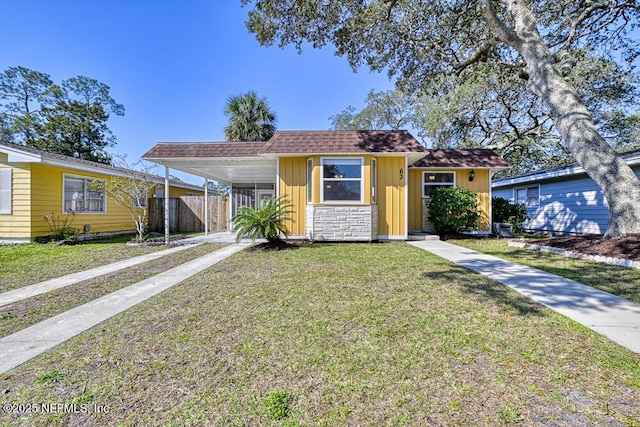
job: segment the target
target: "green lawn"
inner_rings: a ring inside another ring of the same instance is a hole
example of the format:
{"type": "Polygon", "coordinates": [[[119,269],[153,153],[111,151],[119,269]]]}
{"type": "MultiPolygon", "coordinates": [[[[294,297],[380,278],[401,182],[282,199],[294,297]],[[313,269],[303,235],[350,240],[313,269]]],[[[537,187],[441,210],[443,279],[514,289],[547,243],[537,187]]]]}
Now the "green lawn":
{"type": "Polygon", "coordinates": [[[129,258],[165,249],[165,246],[128,246],[124,243],[130,240],[131,236],[124,236],[119,238],[90,241],[81,244],[57,246],[53,243],[45,244],[32,243],[24,244],[0,245],[0,292],[24,286],[57,277],[107,264],[129,258]]]}
{"type": "Polygon", "coordinates": [[[636,269],[610,265],[586,260],[572,259],[567,257],[529,249],[510,247],[507,239],[463,239],[459,240],[449,240],[448,242],[481,252],[542,270],[563,277],[570,279],[636,302],[640,304],[640,270],[636,269]]]}
{"type": "Polygon", "coordinates": [[[296,249],[267,252],[241,252],[173,288],[125,312],[0,377],[3,404],[77,404],[77,413],[0,414],[0,425],[162,425],[265,426],[536,425],[640,425],[640,358],[588,329],[531,302],[515,292],[407,244],[309,244],[296,249]]]}

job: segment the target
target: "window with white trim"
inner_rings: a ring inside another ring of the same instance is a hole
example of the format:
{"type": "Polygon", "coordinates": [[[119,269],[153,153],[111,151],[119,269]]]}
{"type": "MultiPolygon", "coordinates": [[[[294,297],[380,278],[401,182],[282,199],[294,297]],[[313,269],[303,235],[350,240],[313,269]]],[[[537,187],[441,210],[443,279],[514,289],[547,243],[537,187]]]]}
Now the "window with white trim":
{"type": "Polygon", "coordinates": [[[322,202],[363,202],[363,160],[360,158],[324,158],[322,161],[322,177],[321,188],[322,202]]]}
{"type": "Polygon", "coordinates": [[[455,179],[455,172],[434,172],[424,171],[423,174],[423,186],[422,197],[426,198],[430,197],[431,193],[435,188],[444,187],[455,187],[456,184],[455,179]]]}
{"type": "Polygon", "coordinates": [[[12,169],[8,168],[0,168],[0,214],[12,214],[12,169]]]}
{"type": "Polygon", "coordinates": [[[64,175],[64,188],[63,213],[106,213],[106,198],[103,192],[91,188],[91,183],[95,181],[105,181],[96,179],[68,175],[64,175]]]}
{"type": "Polygon", "coordinates": [[[515,191],[514,197],[517,204],[523,204],[527,207],[534,207],[539,206],[539,186],[532,186],[530,187],[517,188],[513,190],[515,191]]]}

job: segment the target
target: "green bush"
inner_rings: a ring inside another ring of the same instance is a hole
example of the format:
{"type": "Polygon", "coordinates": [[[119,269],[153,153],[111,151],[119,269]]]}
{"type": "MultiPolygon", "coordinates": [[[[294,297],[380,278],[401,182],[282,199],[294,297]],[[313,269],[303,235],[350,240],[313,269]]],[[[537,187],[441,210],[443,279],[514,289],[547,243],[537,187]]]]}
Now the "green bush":
{"type": "Polygon", "coordinates": [[[525,206],[522,204],[512,204],[506,199],[499,197],[492,197],[492,222],[497,223],[509,223],[513,224],[513,232],[516,234],[521,234],[523,229],[522,226],[524,222],[530,218],[525,206]]]}
{"type": "Polygon", "coordinates": [[[238,213],[232,220],[234,225],[234,229],[238,241],[245,236],[251,236],[253,240],[261,236],[267,239],[268,242],[275,243],[280,240],[280,235],[289,236],[288,231],[284,223],[286,220],[292,221],[292,204],[283,196],[276,198],[267,198],[262,200],[259,209],[255,209],[248,207],[243,207],[239,208],[238,213]]]}
{"type": "Polygon", "coordinates": [[[453,235],[465,231],[477,230],[477,223],[480,215],[477,197],[476,193],[463,188],[445,187],[440,187],[434,189],[431,193],[431,198],[428,204],[429,218],[438,234],[442,236],[453,235]]]}

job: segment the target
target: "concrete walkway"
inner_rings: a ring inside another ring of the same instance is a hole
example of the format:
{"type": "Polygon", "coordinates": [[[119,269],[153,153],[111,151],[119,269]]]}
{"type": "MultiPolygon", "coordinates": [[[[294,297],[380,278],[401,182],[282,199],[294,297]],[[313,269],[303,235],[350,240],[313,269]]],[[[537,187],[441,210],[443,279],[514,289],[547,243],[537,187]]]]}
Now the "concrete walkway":
{"type": "Polygon", "coordinates": [[[0,339],[0,373],[3,373],[27,361],[119,313],[179,283],[245,248],[247,244],[233,244],[132,285],[60,314],[8,336],[0,339]]]}
{"type": "Polygon", "coordinates": [[[630,301],[579,283],[533,268],[524,266],[442,241],[412,241],[407,244],[423,249],[468,269],[472,270],[512,288],[536,302],[545,306],[605,336],[634,352],[640,353],[640,305],[630,301]]]}
{"type": "Polygon", "coordinates": [[[188,249],[203,243],[201,242],[196,242],[190,244],[159,251],[109,264],[91,269],[67,275],[9,291],[0,294],[0,307],[47,292],[65,287],[100,276],[108,274],[165,256],[170,254],[188,249]]]}

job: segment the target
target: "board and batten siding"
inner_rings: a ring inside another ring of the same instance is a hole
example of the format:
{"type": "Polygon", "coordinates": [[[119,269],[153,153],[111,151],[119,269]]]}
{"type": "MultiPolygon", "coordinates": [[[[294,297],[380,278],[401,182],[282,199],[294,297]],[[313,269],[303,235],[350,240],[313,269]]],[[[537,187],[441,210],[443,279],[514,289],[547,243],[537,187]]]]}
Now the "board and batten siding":
{"type": "MultiPolygon", "coordinates": [[[[595,182],[583,173],[566,178],[536,182],[529,182],[506,186],[494,187],[493,192],[493,197],[502,197],[515,204],[515,189],[539,186],[539,206],[526,208],[531,218],[523,224],[525,228],[530,229],[567,233],[603,234],[606,230],[608,221],[608,204],[603,194],[595,182]]],[[[637,169],[635,175],[640,175],[637,169]]]]}
{"type": "Polygon", "coordinates": [[[29,164],[13,164],[10,166],[6,164],[2,164],[3,160],[0,157],[0,168],[7,168],[12,170],[11,177],[11,214],[0,214],[0,238],[17,239],[23,239],[31,237],[31,223],[30,219],[31,211],[31,203],[30,205],[31,191],[30,179],[31,173],[31,168],[29,164]]]}
{"type": "Polygon", "coordinates": [[[408,203],[409,215],[409,230],[416,231],[423,231],[422,217],[423,213],[422,186],[423,172],[455,172],[456,186],[470,190],[477,194],[478,204],[480,215],[477,225],[479,231],[490,231],[491,194],[490,189],[490,171],[487,169],[474,169],[475,176],[473,181],[469,181],[469,174],[472,169],[415,169],[411,168],[409,172],[409,199],[408,203]]]}
{"type": "Polygon", "coordinates": [[[307,157],[283,157],[279,159],[279,180],[278,184],[279,192],[279,196],[285,196],[289,202],[293,204],[293,212],[292,217],[293,221],[286,221],[285,225],[291,236],[296,236],[300,237],[305,236],[305,210],[307,202],[307,157]]]}
{"type": "Polygon", "coordinates": [[[407,237],[407,225],[406,220],[407,214],[406,195],[406,181],[408,178],[408,172],[406,169],[406,157],[392,157],[382,156],[377,158],[377,181],[378,195],[377,199],[378,209],[378,235],[382,238],[398,239],[407,237]]]}

